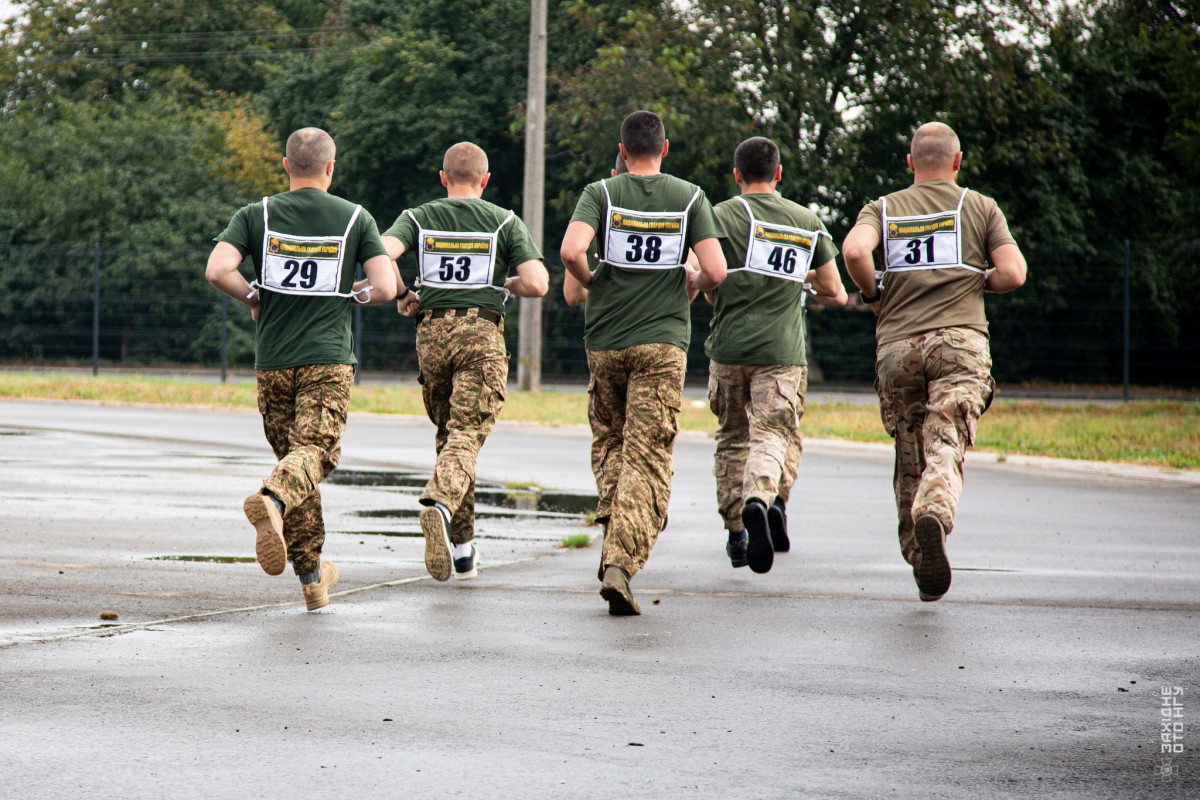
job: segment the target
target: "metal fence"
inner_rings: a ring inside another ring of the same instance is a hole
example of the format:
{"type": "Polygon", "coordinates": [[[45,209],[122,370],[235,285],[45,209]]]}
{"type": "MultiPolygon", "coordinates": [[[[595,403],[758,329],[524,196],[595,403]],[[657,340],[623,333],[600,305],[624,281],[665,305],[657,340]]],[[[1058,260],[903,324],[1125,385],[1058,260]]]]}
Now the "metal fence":
{"type": "MultiPolygon", "coordinates": [[[[202,277],[209,248],[142,248],[90,245],[0,248],[0,363],[9,365],[92,366],[96,372],[110,368],[201,367],[246,370],[253,369],[254,327],[247,309],[213,290],[202,277]]],[[[1120,386],[1200,387],[1200,317],[1174,312],[1158,303],[1146,255],[1153,252],[1149,244],[1117,243],[1086,253],[1050,246],[1028,250],[1029,278],[1025,287],[1009,295],[987,295],[995,378],[1000,382],[1120,386]]],[[[874,378],[874,316],[867,312],[809,305],[808,321],[815,378],[842,384],[869,384],[874,378]]],[[[355,343],[362,371],[416,374],[414,322],[396,314],[390,305],[354,309],[355,343]]],[[[566,306],[561,295],[562,265],[549,263],[553,285],[543,304],[543,381],[584,380],[583,310],[566,306]]],[[[708,373],[703,348],[712,310],[702,300],[693,305],[693,332],[688,364],[690,377],[708,373]]],[[[517,353],[517,315],[512,312],[506,332],[510,353],[517,353]]],[[[412,267],[401,263],[407,281],[412,267]]]]}

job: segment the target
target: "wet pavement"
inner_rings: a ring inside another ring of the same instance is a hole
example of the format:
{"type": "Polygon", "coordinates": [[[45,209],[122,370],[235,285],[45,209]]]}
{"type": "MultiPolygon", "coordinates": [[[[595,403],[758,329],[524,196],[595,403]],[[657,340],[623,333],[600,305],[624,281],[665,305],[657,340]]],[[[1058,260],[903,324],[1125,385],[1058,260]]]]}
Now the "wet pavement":
{"type": "Polygon", "coordinates": [[[790,511],[793,545],[766,576],[729,568],[715,506],[709,437],[680,436],[669,526],[633,585],[645,612],[639,618],[609,618],[595,588],[598,548],[562,549],[563,538],[596,533],[584,515],[593,494],[586,429],[500,423],[480,455],[478,534],[483,566],[477,581],[439,584],[425,575],[415,502],[433,459],[432,428],[424,419],[352,415],[340,470],[322,486],[329,534],[325,555],[341,566],[342,580],[328,609],[306,614],[293,576],[267,577],[253,562],[253,534],[239,508],[273,463],[254,412],[0,401],[0,721],[0,794],[7,797],[233,797],[350,796],[533,798],[875,798],[1192,798],[1200,796],[1200,635],[1200,480],[1194,475],[974,455],[950,546],[955,583],[941,603],[921,603],[894,541],[887,448],[810,442],[790,511]],[[1183,752],[1161,752],[1163,691],[1179,702],[1183,752]]]}

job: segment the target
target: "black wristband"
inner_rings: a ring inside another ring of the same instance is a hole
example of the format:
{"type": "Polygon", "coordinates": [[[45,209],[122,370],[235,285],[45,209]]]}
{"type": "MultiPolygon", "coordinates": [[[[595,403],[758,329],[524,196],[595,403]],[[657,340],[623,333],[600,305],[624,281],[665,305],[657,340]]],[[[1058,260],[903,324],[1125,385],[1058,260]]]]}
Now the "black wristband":
{"type": "Polygon", "coordinates": [[[871,305],[877,302],[881,299],[881,293],[880,288],[876,286],[874,295],[870,297],[866,296],[865,292],[859,292],[861,302],[866,305],[871,305]]]}
{"type": "Polygon", "coordinates": [[[404,291],[396,296],[396,301],[402,300],[410,294],[411,288],[406,286],[404,291]]]}

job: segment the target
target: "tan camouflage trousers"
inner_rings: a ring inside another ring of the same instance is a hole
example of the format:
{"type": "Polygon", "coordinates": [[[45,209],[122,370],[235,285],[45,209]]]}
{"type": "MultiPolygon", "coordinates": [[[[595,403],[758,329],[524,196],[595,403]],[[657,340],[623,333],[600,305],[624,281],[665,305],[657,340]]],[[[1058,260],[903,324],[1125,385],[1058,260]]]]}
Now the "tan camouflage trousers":
{"type": "MultiPolygon", "coordinates": [[[[785,505],[789,502],[791,492],[797,477],[802,455],[803,445],[802,434],[798,425],[789,441],[783,473],[780,480],[778,496],[785,505]]],[[[797,418],[802,420],[805,410],[805,402],[807,386],[808,369],[806,365],[802,370],[800,382],[798,388],[796,405],[797,409],[797,418]]]]}
{"type": "Polygon", "coordinates": [[[794,450],[794,468],[798,468],[798,421],[803,408],[802,387],[806,387],[807,367],[792,365],[731,365],[710,361],[708,392],[709,407],[718,419],[713,474],[716,480],[718,510],[728,531],[743,531],[741,513],[745,500],[757,498],[769,507],[779,494],[785,478],[789,489],[796,473],[788,473],[790,451],[794,450]]]}
{"type": "Polygon", "coordinates": [[[476,309],[458,309],[455,316],[423,319],[417,326],[417,344],[423,400],[429,418],[437,428],[435,440],[437,459],[432,475],[420,500],[421,504],[443,503],[451,512],[451,539],[454,544],[463,544],[474,539],[475,472],[478,453],[491,430],[504,403],[508,372],[508,357],[501,326],[475,315],[476,309]]]}
{"type": "Polygon", "coordinates": [[[919,551],[914,534],[915,519],[928,513],[937,517],[948,535],[953,529],[957,505],[963,486],[963,465],[965,448],[973,444],[977,422],[989,405],[995,392],[987,337],[967,328],[944,328],[877,347],[876,384],[884,427],[895,440],[894,491],[897,505],[899,542],[904,559],[915,566],[919,551]]]}
{"type": "Polygon", "coordinates": [[[336,467],[341,453],[340,439],[344,432],[354,370],[353,365],[311,365],[279,370],[261,370],[257,372],[258,405],[263,421],[265,435],[279,462],[262,486],[285,504],[284,537],[295,573],[302,574],[319,569],[325,534],[319,485],[336,467]]]}
{"type": "Polygon", "coordinates": [[[590,374],[589,391],[589,419],[593,436],[591,459],[598,490],[597,521],[606,522],[599,577],[607,564],[622,568],[631,577],[644,566],[660,531],[666,526],[673,468],[673,450],[682,403],[682,390],[686,367],[686,352],[672,344],[650,343],[617,350],[586,350],[590,374]]]}

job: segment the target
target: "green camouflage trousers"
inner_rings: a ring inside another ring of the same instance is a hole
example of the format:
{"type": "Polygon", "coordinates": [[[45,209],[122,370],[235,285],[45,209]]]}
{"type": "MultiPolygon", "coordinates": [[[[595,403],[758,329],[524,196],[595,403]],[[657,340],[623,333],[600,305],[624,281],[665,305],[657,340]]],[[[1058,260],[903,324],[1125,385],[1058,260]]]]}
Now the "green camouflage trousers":
{"type": "Polygon", "coordinates": [[[977,422],[991,402],[995,385],[990,373],[991,360],[987,337],[971,329],[955,327],[936,330],[877,347],[876,384],[884,427],[895,440],[894,490],[897,506],[900,547],[905,560],[914,565],[918,550],[914,534],[915,519],[929,513],[937,517],[948,535],[953,529],[957,504],[963,485],[964,449],[973,443],[977,422]]]}
{"type": "MultiPolygon", "coordinates": [[[[770,507],[778,494],[788,467],[788,455],[798,439],[799,402],[802,409],[800,386],[806,384],[806,367],[792,365],[732,365],[710,361],[708,392],[709,407],[718,419],[713,474],[716,480],[718,508],[727,529],[735,532],[743,529],[741,515],[743,502],[754,497],[770,507]]],[[[795,473],[788,477],[789,490],[795,473]]]]}
{"type": "Polygon", "coordinates": [[[354,369],[352,365],[333,364],[304,366],[277,370],[261,370],[257,372],[258,405],[263,421],[265,435],[279,462],[262,486],[285,504],[284,537],[295,573],[300,574],[318,570],[325,536],[319,483],[336,468],[341,452],[340,438],[344,432],[354,369]]]}
{"type": "Polygon", "coordinates": [[[616,350],[586,350],[590,374],[589,390],[589,419],[593,436],[591,459],[598,490],[597,521],[606,522],[599,576],[606,565],[618,566],[631,576],[644,566],[660,531],[666,526],[673,468],[673,450],[682,403],[682,389],[686,366],[686,353],[680,347],[663,343],[649,343],[616,350]]]}
{"type": "MultiPolygon", "coordinates": [[[[780,478],[778,496],[786,506],[790,498],[790,493],[797,477],[803,450],[802,434],[798,425],[789,441],[783,473],[780,478]]],[[[797,411],[797,420],[802,419],[805,411],[805,402],[807,387],[808,367],[804,366],[802,370],[798,390],[796,403],[797,411]]]]}
{"type": "Polygon", "coordinates": [[[417,344],[423,400],[429,418],[436,426],[437,464],[420,500],[426,506],[439,501],[451,511],[451,538],[454,544],[463,544],[474,539],[475,470],[478,453],[491,430],[504,403],[508,371],[508,357],[501,325],[475,316],[475,309],[457,309],[454,316],[424,319],[417,326],[417,344]]]}

